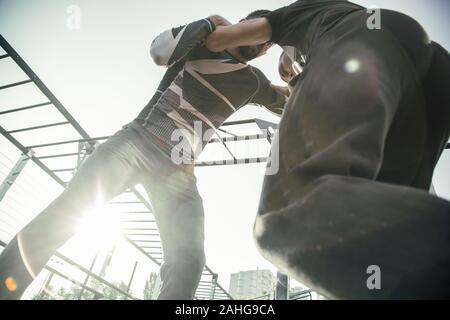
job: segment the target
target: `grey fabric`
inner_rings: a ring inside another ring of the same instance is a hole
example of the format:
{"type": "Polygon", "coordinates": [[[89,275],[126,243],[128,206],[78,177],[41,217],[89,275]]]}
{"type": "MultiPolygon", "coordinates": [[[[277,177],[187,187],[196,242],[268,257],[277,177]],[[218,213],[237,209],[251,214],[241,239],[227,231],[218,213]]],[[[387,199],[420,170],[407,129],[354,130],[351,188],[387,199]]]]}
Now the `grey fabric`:
{"type": "Polygon", "coordinates": [[[58,197],[14,238],[0,256],[0,299],[18,299],[32,280],[24,265],[17,244],[17,237],[20,237],[24,255],[35,276],[39,273],[56,250],[75,234],[76,228],[86,209],[95,205],[100,200],[106,202],[135,184],[142,183],[148,192],[155,211],[154,213],[161,235],[165,261],[161,272],[163,285],[160,295],[160,299],[193,299],[205,261],[203,245],[203,212],[202,201],[196,187],[196,180],[193,174],[193,166],[175,166],[161,148],[151,143],[132,127],[127,125],[95,150],[91,156],[84,162],[64,192],[58,197]],[[9,292],[5,287],[4,282],[7,277],[17,279],[18,286],[16,292],[9,292]]]}

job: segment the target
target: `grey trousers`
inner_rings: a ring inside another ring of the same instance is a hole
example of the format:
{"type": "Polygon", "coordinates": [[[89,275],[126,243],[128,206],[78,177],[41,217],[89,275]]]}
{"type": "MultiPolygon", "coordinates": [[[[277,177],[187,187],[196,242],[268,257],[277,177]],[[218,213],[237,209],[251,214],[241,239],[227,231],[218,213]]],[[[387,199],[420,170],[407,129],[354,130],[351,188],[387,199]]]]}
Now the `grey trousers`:
{"type": "Polygon", "coordinates": [[[321,36],[286,106],[278,131],[279,171],[276,175],[266,176],[254,229],[254,235],[260,252],[283,271],[330,298],[345,299],[359,299],[450,298],[450,203],[429,193],[433,170],[449,138],[450,130],[450,60],[448,52],[435,43],[430,43],[421,27],[409,17],[389,11],[381,11],[382,30],[370,30],[366,28],[367,15],[359,13],[352,14],[321,36]]]}
{"type": "MultiPolygon", "coordinates": [[[[162,288],[158,299],[193,299],[205,263],[204,244],[204,215],[202,201],[196,186],[196,179],[193,173],[193,166],[178,166],[172,163],[170,157],[166,155],[158,145],[150,143],[138,131],[130,126],[126,126],[98,147],[82,165],[64,192],[22,230],[8,245],[0,256],[0,299],[18,299],[33,279],[29,271],[35,275],[39,273],[56,250],[75,234],[77,225],[86,209],[95,205],[100,198],[105,202],[120,194],[128,188],[141,183],[149,194],[160,233],[164,255],[164,263],[161,269],[162,288]],[[14,291],[9,291],[5,286],[5,280],[11,276],[16,282],[18,288],[14,291]]],[[[100,236],[102,226],[98,226],[100,236]]]]}

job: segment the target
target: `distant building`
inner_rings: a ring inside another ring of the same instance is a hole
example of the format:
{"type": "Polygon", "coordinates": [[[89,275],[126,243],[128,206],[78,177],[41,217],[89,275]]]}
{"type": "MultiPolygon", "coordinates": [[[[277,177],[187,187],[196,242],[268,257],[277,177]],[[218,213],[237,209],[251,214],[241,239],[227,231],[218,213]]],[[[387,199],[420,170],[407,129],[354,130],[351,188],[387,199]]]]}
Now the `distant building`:
{"type": "Polygon", "coordinates": [[[229,291],[232,296],[236,299],[253,299],[257,298],[262,299],[272,299],[276,282],[276,279],[272,272],[268,270],[252,270],[250,271],[242,271],[237,273],[231,274],[229,291]],[[265,295],[269,295],[266,297],[260,298],[265,295]]]}

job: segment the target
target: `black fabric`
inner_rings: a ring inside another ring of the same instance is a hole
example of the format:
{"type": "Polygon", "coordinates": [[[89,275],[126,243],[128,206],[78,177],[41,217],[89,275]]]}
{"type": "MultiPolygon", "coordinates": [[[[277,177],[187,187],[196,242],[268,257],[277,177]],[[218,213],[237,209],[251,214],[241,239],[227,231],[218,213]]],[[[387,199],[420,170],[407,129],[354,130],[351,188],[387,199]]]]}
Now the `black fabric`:
{"type": "Polygon", "coordinates": [[[183,68],[185,63],[185,59],[182,59],[172,66],[168,68],[163,77],[159,85],[157,90],[145,107],[142,109],[136,119],[138,122],[142,123],[150,112],[163,93],[169,86],[183,68]]]}
{"type": "Polygon", "coordinates": [[[283,271],[328,297],[340,299],[391,299],[450,298],[450,202],[428,193],[435,165],[450,132],[450,98],[448,87],[450,73],[448,53],[438,45],[425,41],[427,35],[419,24],[403,14],[381,10],[382,24],[380,31],[366,28],[367,14],[363,11],[347,15],[317,41],[299,81],[291,94],[279,126],[279,139],[274,139],[273,150],[279,149],[279,172],[265,177],[255,229],[257,243],[264,256],[283,271]],[[381,290],[370,290],[367,286],[367,269],[372,264],[381,268],[381,290]],[[347,68],[350,61],[353,67],[347,68]]]}
{"type": "Polygon", "coordinates": [[[250,103],[265,106],[269,110],[281,116],[285,102],[286,102],[286,98],[278,93],[272,89],[269,81],[266,77],[263,72],[256,68],[252,68],[259,81],[258,89],[254,96],[251,98],[250,103]]]}
{"type": "Polygon", "coordinates": [[[362,10],[365,8],[347,1],[329,0],[299,0],[289,5],[270,12],[265,15],[272,27],[272,32],[271,41],[282,46],[287,45],[297,47],[303,55],[308,55],[311,46],[315,39],[331,27],[346,15],[357,10],[362,10]]]}

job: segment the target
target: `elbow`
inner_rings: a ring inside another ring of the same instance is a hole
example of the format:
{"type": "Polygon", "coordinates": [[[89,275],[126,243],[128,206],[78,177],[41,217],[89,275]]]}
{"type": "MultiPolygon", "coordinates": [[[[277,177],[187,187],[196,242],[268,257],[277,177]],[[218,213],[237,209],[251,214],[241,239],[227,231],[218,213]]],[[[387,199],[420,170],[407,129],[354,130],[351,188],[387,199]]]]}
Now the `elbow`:
{"type": "Polygon", "coordinates": [[[150,52],[151,57],[154,63],[159,66],[165,66],[163,56],[151,49],[150,52]]]}
{"type": "Polygon", "coordinates": [[[154,63],[159,66],[167,66],[168,61],[165,60],[167,60],[166,57],[161,51],[155,43],[156,42],[153,42],[150,48],[150,55],[154,63]]]}

